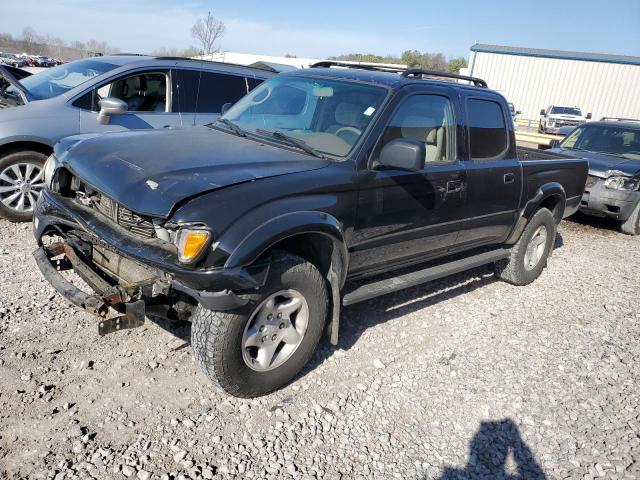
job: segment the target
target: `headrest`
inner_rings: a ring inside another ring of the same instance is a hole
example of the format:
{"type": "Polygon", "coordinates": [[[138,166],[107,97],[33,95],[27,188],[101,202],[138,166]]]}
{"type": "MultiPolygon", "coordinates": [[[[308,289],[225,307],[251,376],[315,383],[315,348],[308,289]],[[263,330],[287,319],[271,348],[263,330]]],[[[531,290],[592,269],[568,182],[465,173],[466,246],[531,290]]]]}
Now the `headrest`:
{"type": "Polygon", "coordinates": [[[348,103],[339,103],[336,108],[335,113],[335,121],[342,125],[357,126],[361,124],[362,117],[361,106],[356,104],[348,103]]]}
{"type": "Polygon", "coordinates": [[[401,131],[402,137],[407,139],[421,142],[425,142],[427,138],[427,132],[430,130],[435,128],[435,120],[421,116],[408,115],[403,120],[401,124],[401,131]]]}

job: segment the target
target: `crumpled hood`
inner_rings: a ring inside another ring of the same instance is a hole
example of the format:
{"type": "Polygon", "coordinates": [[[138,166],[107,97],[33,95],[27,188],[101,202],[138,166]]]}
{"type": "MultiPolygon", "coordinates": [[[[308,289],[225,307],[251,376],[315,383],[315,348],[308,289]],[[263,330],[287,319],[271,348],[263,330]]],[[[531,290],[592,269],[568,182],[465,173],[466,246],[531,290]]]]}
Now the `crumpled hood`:
{"type": "Polygon", "coordinates": [[[206,192],[236,184],[269,177],[317,169],[328,165],[329,161],[286,149],[264,144],[206,127],[191,127],[187,128],[123,132],[94,136],[78,136],[63,140],[69,148],[58,154],[59,159],[69,170],[100,191],[131,210],[149,216],[168,217],[177,203],[206,192]]]}
{"type": "Polygon", "coordinates": [[[607,177],[607,171],[616,171],[628,175],[633,176],[640,173],[640,160],[628,159],[627,158],[584,151],[576,151],[568,149],[557,148],[553,151],[578,158],[583,158],[588,160],[589,164],[589,175],[601,177],[607,177]]]}

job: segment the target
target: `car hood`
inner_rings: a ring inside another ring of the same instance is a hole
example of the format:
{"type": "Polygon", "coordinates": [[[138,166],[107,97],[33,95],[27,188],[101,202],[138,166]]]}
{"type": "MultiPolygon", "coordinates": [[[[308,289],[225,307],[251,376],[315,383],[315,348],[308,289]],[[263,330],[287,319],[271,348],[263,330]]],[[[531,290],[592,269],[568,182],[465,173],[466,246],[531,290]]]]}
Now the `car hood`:
{"type": "Polygon", "coordinates": [[[275,146],[254,141],[206,127],[191,127],[182,129],[169,129],[115,133],[96,136],[79,136],[63,140],[55,150],[59,152],[65,147],[69,147],[58,155],[62,164],[79,177],[98,190],[129,209],[141,214],[167,218],[176,205],[200,194],[232,185],[269,177],[318,169],[328,165],[329,161],[275,146]]]}
{"type": "Polygon", "coordinates": [[[607,172],[614,171],[627,175],[634,176],[640,172],[640,160],[628,159],[611,155],[599,154],[594,152],[580,151],[558,148],[553,151],[574,157],[587,159],[589,163],[589,175],[604,177],[610,176],[607,172]]]}

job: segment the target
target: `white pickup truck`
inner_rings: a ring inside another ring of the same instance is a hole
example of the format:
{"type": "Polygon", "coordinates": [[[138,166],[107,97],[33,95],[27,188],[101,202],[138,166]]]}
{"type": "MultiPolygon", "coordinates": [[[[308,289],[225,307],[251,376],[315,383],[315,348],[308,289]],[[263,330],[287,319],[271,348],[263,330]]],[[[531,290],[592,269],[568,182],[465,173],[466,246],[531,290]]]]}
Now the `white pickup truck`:
{"type": "Polygon", "coordinates": [[[545,109],[540,110],[540,118],[538,131],[541,133],[549,133],[553,134],[558,133],[560,128],[565,127],[576,127],[588,121],[592,117],[590,112],[584,117],[580,108],[576,106],[564,106],[552,105],[545,109]]]}

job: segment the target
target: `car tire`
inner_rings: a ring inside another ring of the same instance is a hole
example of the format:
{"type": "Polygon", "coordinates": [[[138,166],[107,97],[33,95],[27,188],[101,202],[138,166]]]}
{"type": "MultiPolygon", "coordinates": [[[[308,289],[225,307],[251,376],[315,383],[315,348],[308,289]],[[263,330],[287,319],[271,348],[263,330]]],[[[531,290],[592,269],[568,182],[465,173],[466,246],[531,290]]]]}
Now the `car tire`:
{"type": "Polygon", "coordinates": [[[625,221],[621,222],[620,227],[622,232],[628,235],[640,235],[640,201],[639,201],[633,211],[629,218],[625,221]]]}
{"type": "Polygon", "coordinates": [[[44,180],[42,176],[42,169],[48,155],[35,151],[14,151],[0,158],[0,217],[16,222],[25,222],[31,220],[35,206],[35,202],[44,188],[44,180]],[[25,182],[30,184],[28,189],[22,190],[25,182]]]}
{"type": "Polygon", "coordinates": [[[328,310],[328,298],[326,281],[314,265],[298,256],[287,254],[280,254],[274,257],[266,283],[254,294],[240,295],[248,301],[246,305],[232,312],[216,312],[197,305],[192,318],[191,342],[196,362],[208,378],[221,389],[236,397],[249,398],[265,395],[282,387],[292,380],[308,362],[316,349],[325,328],[328,310]],[[292,327],[301,337],[296,343],[286,338],[292,327]],[[292,309],[296,302],[300,302],[301,309],[287,317],[286,312],[292,309]],[[285,316],[281,318],[274,313],[285,312],[285,316]]]}
{"type": "Polygon", "coordinates": [[[546,265],[555,241],[556,231],[556,223],[553,215],[547,208],[540,208],[533,216],[525,228],[518,242],[513,246],[509,257],[495,263],[495,270],[497,277],[506,282],[520,286],[527,285],[539,277],[546,265]]]}
{"type": "Polygon", "coordinates": [[[544,133],[544,127],[542,123],[543,122],[540,122],[538,128],[538,133],[544,133]]]}

